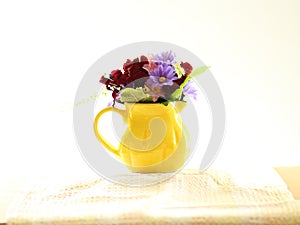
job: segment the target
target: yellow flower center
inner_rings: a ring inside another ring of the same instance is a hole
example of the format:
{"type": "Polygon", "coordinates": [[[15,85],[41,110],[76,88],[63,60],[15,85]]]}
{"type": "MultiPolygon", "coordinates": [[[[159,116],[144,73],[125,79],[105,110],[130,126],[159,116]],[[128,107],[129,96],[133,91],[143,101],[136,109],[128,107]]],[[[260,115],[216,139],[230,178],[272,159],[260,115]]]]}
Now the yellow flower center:
{"type": "Polygon", "coordinates": [[[165,81],[167,79],[164,77],[159,77],[159,82],[161,83],[165,81]]]}

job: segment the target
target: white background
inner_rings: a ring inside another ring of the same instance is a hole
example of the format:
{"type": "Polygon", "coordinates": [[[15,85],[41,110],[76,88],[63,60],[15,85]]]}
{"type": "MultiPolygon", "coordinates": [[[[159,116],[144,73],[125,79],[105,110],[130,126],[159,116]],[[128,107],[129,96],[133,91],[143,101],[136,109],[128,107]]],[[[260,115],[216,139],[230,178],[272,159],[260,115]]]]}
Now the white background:
{"type": "Polygon", "coordinates": [[[149,1],[133,0],[85,1],[0,1],[0,94],[1,98],[0,135],[0,175],[14,175],[21,174],[30,176],[48,173],[80,173],[84,171],[90,171],[82,159],[77,149],[73,135],[71,106],[80,80],[89,67],[100,57],[112,49],[132,42],[149,40],[170,42],[190,50],[201,58],[205,64],[212,66],[211,70],[219,84],[225,100],[227,115],[227,131],[221,152],[214,166],[236,166],[247,165],[254,167],[260,164],[273,165],[300,165],[300,105],[299,53],[300,49],[300,1],[294,0],[250,0],[244,1],[234,0],[180,1],[176,0],[166,1],[153,0],[149,1]]]}

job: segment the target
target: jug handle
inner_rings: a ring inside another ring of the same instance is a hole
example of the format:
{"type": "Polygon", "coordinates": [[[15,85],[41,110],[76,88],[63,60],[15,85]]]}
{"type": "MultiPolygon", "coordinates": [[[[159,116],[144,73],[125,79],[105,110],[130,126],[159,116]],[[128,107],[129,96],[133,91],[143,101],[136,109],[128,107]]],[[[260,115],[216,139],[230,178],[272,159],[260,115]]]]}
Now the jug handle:
{"type": "Polygon", "coordinates": [[[123,118],[124,120],[125,116],[125,110],[121,110],[113,107],[107,107],[100,111],[96,116],[94,122],[94,132],[99,141],[103,144],[103,146],[111,152],[119,156],[119,151],[110,143],[105,139],[99,131],[98,128],[98,122],[101,116],[106,113],[112,111],[112,112],[116,112],[120,114],[123,118]]]}

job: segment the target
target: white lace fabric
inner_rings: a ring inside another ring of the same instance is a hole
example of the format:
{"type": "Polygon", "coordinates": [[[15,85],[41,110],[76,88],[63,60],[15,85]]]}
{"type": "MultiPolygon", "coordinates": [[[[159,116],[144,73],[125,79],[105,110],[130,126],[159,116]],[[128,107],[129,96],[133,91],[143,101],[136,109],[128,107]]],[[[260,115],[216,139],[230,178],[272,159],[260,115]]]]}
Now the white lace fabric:
{"type": "MultiPolygon", "coordinates": [[[[273,177],[268,175],[268,179],[261,179],[257,182],[253,179],[247,179],[249,175],[239,178],[233,174],[218,170],[210,170],[202,173],[197,170],[184,170],[167,181],[156,185],[143,187],[131,187],[118,185],[97,177],[85,178],[80,180],[51,178],[38,179],[38,182],[17,198],[8,211],[7,218],[8,224],[57,224],[68,224],[72,225],[83,224],[89,225],[96,224],[202,224],[208,225],[213,224],[219,225],[228,224],[261,224],[276,225],[291,224],[295,225],[300,224],[300,202],[295,200],[282,181],[275,176],[273,177]]],[[[123,179],[132,179],[129,175],[123,179]]]]}

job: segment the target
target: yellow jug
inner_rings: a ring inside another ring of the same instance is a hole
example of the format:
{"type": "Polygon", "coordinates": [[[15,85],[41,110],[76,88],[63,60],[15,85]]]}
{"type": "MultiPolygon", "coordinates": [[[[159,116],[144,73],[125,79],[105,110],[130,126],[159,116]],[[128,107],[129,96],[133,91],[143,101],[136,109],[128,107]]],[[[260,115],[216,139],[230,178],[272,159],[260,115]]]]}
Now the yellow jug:
{"type": "Polygon", "coordinates": [[[125,103],[125,110],[118,109],[113,107],[108,107],[100,111],[96,116],[94,122],[94,130],[98,139],[106,149],[115,154],[119,160],[125,164],[131,171],[144,173],[155,172],[168,172],[176,170],[183,166],[187,158],[189,151],[187,144],[186,137],[188,135],[184,127],[179,113],[184,108],[186,103],[177,101],[173,105],[171,104],[165,105],[157,103],[125,103]],[[124,121],[129,125],[125,132],[117,149],[105,139],[98,129],[99,119],[103,114],[110,111],[119,113],[122,116],[124,121]]]}

